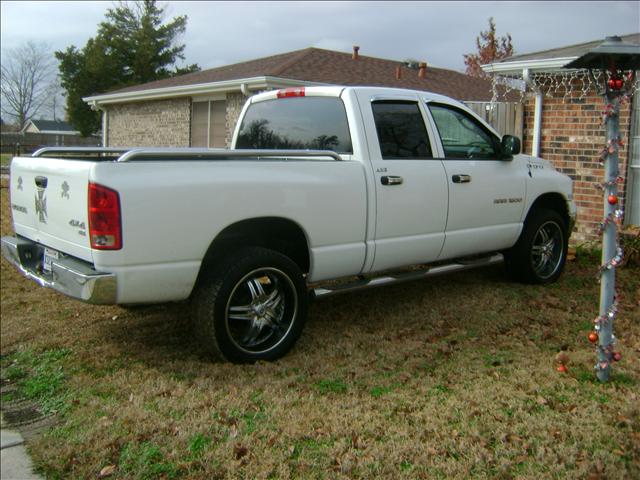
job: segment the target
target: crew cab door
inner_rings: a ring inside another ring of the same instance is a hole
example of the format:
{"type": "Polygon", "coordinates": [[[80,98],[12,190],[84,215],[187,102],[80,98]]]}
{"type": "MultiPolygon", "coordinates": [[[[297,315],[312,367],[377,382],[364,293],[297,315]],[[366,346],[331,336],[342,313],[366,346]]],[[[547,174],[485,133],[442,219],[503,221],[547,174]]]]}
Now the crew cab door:
{"type": "Polygon", "coordinates": [[[405,265],[428,262],[437,259],[443,246],[448,198],[446,177],[443,162],[433,158],[434,145],[432,141],[434,133],[425,121],[426,113],[416,94],[406,94],[378,96],[374,91],[364,89],[358,91],[358,100],[367,130],[367,140],[371,163],[374,171],[376,202],[375,256],[372,267],[373,272],[405,265]]]}
{"type": "Polygon", "coordinates": [[[446,240],[440,258],[445,259],[507,248],[514,244],[520,232],[525,193],[525,174],[519,161],[503,158],[499,139],[479,120],[463,109],[446,103],[428,102],[428,110],[437,132],[438,155],[443,160],[449,192],[449,205],[446,229],[446,240]]]}

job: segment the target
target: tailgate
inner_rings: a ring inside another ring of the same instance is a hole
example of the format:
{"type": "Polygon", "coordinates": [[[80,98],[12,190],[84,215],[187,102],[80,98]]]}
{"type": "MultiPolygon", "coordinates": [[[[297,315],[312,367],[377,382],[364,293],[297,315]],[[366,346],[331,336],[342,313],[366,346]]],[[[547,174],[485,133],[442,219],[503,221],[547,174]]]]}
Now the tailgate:
{"type": "Polygon", "coordinates": [[[89,173],[94,163],[87,161],[68,160],[40,157],[17,157],[12,160],[11,169],[11,204],[15,233],[42,244],[50,248],[92,262],[92,254],[89,243],[87,202],[89,173]]]}

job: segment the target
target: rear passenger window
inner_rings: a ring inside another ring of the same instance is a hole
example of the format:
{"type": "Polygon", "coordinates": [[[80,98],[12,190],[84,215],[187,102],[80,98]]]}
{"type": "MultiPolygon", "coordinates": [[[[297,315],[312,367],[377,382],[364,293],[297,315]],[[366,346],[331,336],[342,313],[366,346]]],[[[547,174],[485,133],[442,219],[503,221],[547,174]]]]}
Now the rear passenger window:
{"type": "Polygon", "coordinates": [[[383,159],[419,159],[432,158],[432,154],[429,140],[422,115],[416,102],[404,101],[377,101],[372,103],[372,109],[382,156],[383,159]]]}
{"type": "Polygon", "coordinates": [[[236,149],[298,149],[331,150],[341,153],[352,153],[352,147],[344,104],[339,98],[329,97],[310,97],[285,98],[258,102],[250,105],[244,118],[237,138],[236,149]]]}

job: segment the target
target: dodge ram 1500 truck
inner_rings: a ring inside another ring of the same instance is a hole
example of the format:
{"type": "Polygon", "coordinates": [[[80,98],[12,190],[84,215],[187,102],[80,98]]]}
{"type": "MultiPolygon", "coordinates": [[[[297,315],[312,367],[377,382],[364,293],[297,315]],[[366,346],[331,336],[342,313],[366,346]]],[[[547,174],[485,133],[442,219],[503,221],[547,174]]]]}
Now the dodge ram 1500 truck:
{"type": "Polygon", "coordinates": [[[301,333],[310,298],[343,291],[505,261],[507,272],[517,280],[542,284],[556,280],[563,268],[575,214],[570,178],[556,171],[549,162],[520,154],[520,140],[499,134],[465,106],[446,97],[426,92],[372,87],[304,87],[260,93],[247,100],[234,133],[231,149],[71,148],[45,148],[28,157],[14,158],[11,167],[11,205],[16,237],[2,237],[2,254],[28,277],[40,284],[86,302],[121,305],[191,300],[197,336],[211,351],[237,363],[275,359],[287,353],[301,333]]]}

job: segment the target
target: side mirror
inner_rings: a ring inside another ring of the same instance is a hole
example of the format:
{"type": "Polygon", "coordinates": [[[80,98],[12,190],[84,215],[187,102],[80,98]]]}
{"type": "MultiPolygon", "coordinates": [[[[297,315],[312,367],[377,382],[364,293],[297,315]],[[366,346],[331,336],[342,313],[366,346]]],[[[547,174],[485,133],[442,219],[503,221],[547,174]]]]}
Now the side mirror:
{"type": "Polygon", "coordinates": [[[505,156],[510,158],[511,156],[519,154],[521,150],[521,143],[519,138],[511,135],[504,135],[501,141],[502,150],[505,156]]]}

